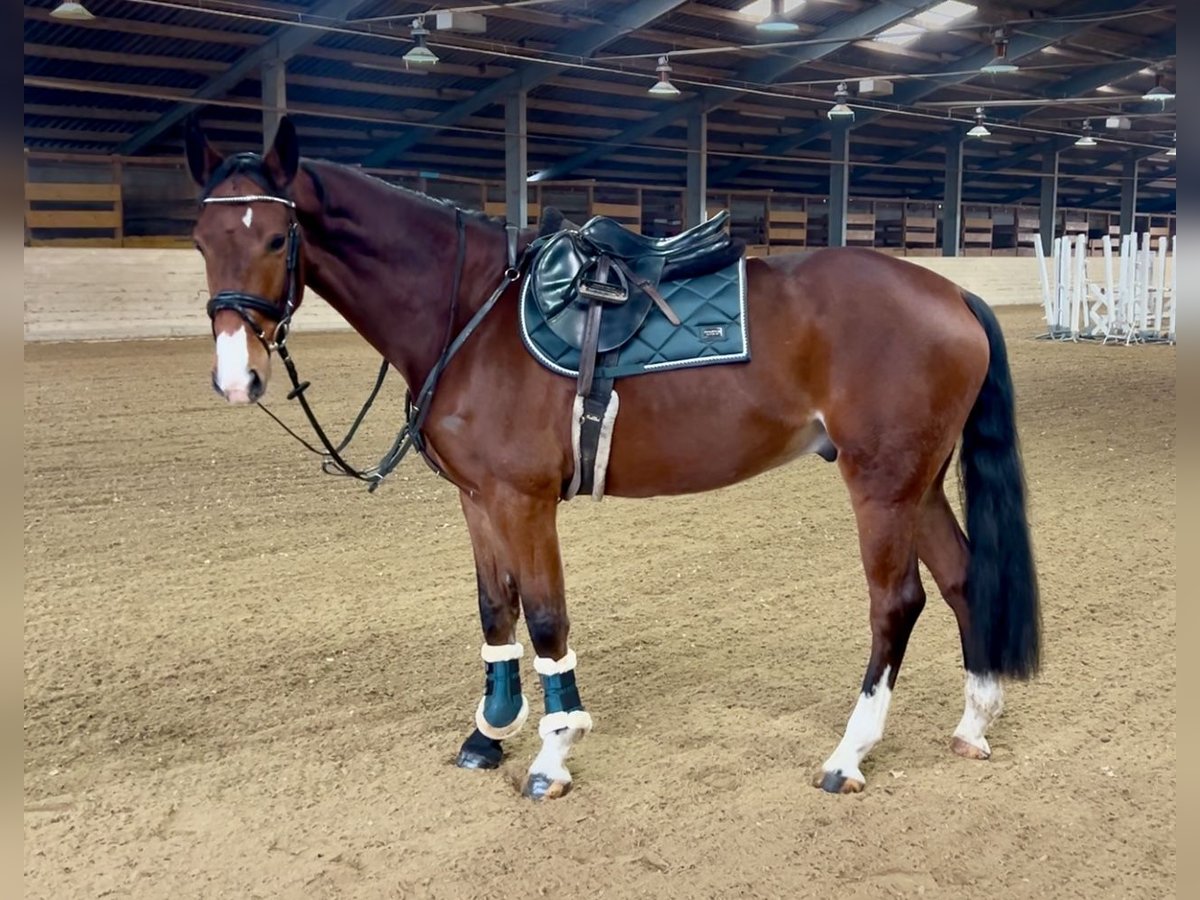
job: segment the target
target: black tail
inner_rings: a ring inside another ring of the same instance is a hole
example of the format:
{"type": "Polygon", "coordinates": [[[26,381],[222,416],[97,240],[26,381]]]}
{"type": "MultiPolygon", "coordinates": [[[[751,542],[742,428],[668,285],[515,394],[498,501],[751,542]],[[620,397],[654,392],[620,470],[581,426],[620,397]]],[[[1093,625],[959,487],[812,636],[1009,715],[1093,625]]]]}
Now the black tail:
{"type": "Polygon", "coordinates": [[[990,308],[981,298],[964,291],[965,301],[987,335],[990,357],[986,377],[963,431],[960,464],[970,550],[966,589],[970,626],[965,655],[967,670],[981,674],[992,673],[1021,678],[1032,676],[1039,668],[1041,627],[1037,581],[1026,514],[1025,484],[1014,412],[1014,392],[1004,339],[998,321],[990,308]]]}

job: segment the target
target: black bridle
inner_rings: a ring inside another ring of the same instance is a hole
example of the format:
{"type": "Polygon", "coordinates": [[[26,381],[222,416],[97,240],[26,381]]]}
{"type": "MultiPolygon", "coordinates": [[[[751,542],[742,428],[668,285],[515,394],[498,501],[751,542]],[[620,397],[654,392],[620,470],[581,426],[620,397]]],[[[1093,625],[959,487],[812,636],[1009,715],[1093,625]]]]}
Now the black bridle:
{"type": "Polygon", "coordinates": [[[281,303],[242,291],[220,291],[209,299],[206,309],[215,330],[215,316],[224,309],[238,313],[269,353],[277,352],[287,371],[293,387],[286,399],[297,399],[325,452],[309,444],[259,401],[255,404],[313,454],[323,456],[322,472],[350,477],[367,483],[372,493],[413,447],[436,473],[446,478],[445,472],[429,455],[421,432],[437,382],[447,365],[507,289],[519,277],[529,251],[517,260],[517,228],[506,225],[508,264],[498,287],[457,336],[453,338],[466,248],[465,227],[461,210],[455,209],[457,246],[446,335],[441,353],[415,401],[405,392],[405,423],[378,465],[359,471],[341,457],[379,393],[389,368],[389,360],[383,360],[373,389],[342,440],[335,445],[323,430],[304,394],[311,382],[301,382],[286,343],[297,300],[300,243],[302,239],[292,199],[271,192],[233,196],[203,197],[200,204],[246,204],[258,202],[277,202],[289,207],[284,297],[281,303]],[[276,324],[271,341],[250,313],[254,312],[276,324]]]}

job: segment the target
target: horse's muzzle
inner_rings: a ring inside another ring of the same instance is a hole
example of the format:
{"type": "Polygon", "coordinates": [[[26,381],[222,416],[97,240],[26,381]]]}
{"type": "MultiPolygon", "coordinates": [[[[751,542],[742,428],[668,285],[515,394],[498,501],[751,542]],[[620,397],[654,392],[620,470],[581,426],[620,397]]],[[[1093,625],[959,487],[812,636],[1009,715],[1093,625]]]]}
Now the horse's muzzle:
{"type": "Polygon", "coordinates": [[[236,405],[244,405],[257,402],[265,392],[265,384],[257,370],[250,368],[249,373],[249,378],[245,387],[222,389],[219,385],[216,372],[212,373],[212,385],[215,392],[231,404],[236,405]]]}

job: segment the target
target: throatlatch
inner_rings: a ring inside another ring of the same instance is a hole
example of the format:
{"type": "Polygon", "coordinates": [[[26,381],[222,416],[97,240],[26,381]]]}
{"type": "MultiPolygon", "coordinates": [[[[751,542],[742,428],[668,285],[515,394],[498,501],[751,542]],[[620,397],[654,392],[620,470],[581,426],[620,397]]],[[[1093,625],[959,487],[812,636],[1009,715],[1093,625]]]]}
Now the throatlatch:
{"type": "Polygon", "coordinates": [[[529,710],[527,698],[522,694],[519,665],[524,650],[520,643],[495,646],[483,645],[481,654],[486,666],[485,691],[476,712],[476,726],[482,734],[494,740],[504,740],[516,734],[526,722],[529,710]]]}
{"type": "Polygon", "coordinates": [[[569,649],[564,657],[557,661],[542,657],[535,657],[534,666],[540,677],[544,693],[545,713],[539,724],[539,734],[544,740],[549,734],[564,728],[569,728],[590,731],[594,725],[591,716],[583,707],[576,683],[575,670],[577,659],[574,651],[569,649]]]}

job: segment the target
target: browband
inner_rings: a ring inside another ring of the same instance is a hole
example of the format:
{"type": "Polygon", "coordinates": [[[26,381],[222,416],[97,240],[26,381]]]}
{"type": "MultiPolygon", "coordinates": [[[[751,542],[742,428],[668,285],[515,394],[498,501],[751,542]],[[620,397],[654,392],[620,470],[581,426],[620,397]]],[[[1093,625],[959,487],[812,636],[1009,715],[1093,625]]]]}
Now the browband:
{"type": "Polygon", "coordinates": [[[280,203],[290,208],[295,209],[294,201],[278,196],[266,194],[252,194],[227,197],[207,197],[201,200],[201,204],[220,203],[237,203],[241,204],[260,201],[280,203]]]}

